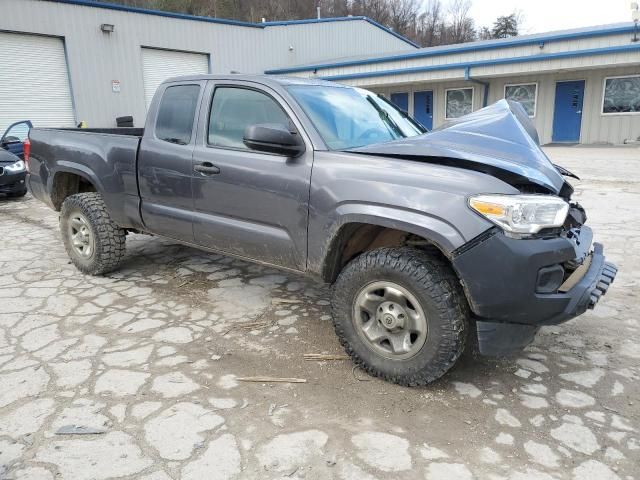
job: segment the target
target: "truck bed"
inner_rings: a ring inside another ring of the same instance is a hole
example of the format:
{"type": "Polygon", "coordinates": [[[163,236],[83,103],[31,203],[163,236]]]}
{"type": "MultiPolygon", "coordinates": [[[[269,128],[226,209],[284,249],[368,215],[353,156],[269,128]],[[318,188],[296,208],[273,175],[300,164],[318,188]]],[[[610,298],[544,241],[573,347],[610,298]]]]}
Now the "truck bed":
{"type": "Polygon", "coordinates": [[[57,201],[57,189],[64,184],[64,173],[75,174],[87,179],[96,191],[101,192],[113,218],[120,225],[137,229],[141,223],[139,212],[139,199],[137,179],[137,154],[144,128],[122,128],[68,129],[34,128],[30,131],[31,153],[29,168],[28,184],[34,196],[56,209],[60,207],[57,201]]]}

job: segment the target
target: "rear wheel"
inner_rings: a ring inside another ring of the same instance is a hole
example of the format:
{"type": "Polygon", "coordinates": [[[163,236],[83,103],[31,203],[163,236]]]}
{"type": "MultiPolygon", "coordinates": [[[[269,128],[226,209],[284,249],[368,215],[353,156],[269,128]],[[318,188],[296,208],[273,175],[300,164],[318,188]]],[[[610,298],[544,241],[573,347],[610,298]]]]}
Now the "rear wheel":
{"type": "Polygon", "coordinates": [[[425,385],[439,378],[453,366],[464,350],[468,327],[468,308],[457,277],[446,263],[420,250],[404,248],[384,248],[364,253],[348,264],[340,274],[335,284],[332,306],[335,330],[342,344],[355,363],[370,374],[398,384],[410,386],[425,385]]]}
{"type": "Polygon", "coordinates": [[[72,195],[66,198],[62,205],[60,220],[60,226],[65,248],[70,258],[76,267],[85,274],[100,275],[114,270],[118,268],[125,255],[126,231],[113,222],[108,213],[100,194],[93,192],[72,195]]]}

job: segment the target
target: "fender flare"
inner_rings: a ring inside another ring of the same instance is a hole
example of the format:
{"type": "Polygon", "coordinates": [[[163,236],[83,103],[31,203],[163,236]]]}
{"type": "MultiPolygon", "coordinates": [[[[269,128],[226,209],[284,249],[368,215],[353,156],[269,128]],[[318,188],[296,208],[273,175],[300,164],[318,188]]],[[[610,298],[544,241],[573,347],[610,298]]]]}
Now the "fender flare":
{"type": "Polygon", "coordinates": [[[321,262],[320,275],[326,279],[333,275],[332,255],[335,255],[335,249],[339,247],[338,243],[341,229],[350,224],[362,224],[373,225],[407,232],[418,236],[431,242],[447,256],[466,241],[461,232],[445,219],[431,215],[425,212],[373,204],[348,203],[339,205],[329,217],[335,220],[324,230],[328,233],[327,240],[320,253],[321,262]]]}
{"type": "Polygon", "coordinates": [[[102,194],[103,188],[102,183],[92,170],[85,166],[74,162],[64,161],[58,161],[55,170],[52,171],[52,175],[50,176],[48,188],[52,188],[55,176],[59,173],[71,173],[83,178],[93,184],[98,192],[102,194]]]}
{"type": "Polygon", "coordinates": [[[72,174],[82,178],[91,183],[95,188],[98,193],[104,194],[103,184],[95,174],[95,173],[82,164],[66,161],[58,161],[54,170],[52,170],[47,181],[47,185],[46,189],[52,207],[55,208],[55,202],[53,196],[54,188],[54,184],[57,174],[62,173],[72,174]]]}
{"type": "Polygon", "coordinates": [[[446,253],[450,252],[466,242],[462,234],[454,225],[442,218],[434,216],[426,212],[420,212],[412,210],[373,204],[348,203],[339,205],[335,212],[337,220],[330,232],[334,234],[344,225],[350,223],[363,223],[401,230],[420,236],[431,241],[446,253]]]}

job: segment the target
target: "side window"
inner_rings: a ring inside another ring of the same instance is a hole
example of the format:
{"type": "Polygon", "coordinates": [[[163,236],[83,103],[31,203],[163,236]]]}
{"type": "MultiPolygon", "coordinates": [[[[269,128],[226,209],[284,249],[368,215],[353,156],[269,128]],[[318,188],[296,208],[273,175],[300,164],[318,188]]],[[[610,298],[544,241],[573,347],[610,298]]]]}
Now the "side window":
{"type": "Polygon", "coordinates": [[[182,85],[168,87],[163,94],[159,108],[155,129],[155,134],[160,139],[172,143],[183,145],[190,143],[197,104],[200,88],[198,85],[182,85]]]}
{"type": "Polygon", "coordinates": [[[208,144],[217,146],[248,149],[243,142],[243,138],[246,127],[257,124],[281,124],[290,127],[290,119],[274,99],[267,95],[253,90],[234,87],[221,87],[215,89],[210,114],[208,136],[208,144]]]}

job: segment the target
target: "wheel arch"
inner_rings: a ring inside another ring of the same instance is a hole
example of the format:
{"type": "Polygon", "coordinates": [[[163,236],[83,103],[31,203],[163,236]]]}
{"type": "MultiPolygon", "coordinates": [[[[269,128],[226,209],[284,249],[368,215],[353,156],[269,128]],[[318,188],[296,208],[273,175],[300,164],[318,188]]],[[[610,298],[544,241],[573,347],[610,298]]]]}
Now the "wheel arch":
{"type": "Polygon", "coordinates": [[[89,192],[101,192],[101,183],[93,173],[79,165],[68,164],[57,169],[50,178],[50,182],[48,189],[52,206],[56,211],[60,211],[64,200],[71,195],[78,193],[89,192]]]}
{"type": "Polygon", "coordinates": [[[460,232],[446,221],[426,215],[380,207],[376,212],[371,211],[359,213],[351,212],[340,217],[340,221],[330,229],[332,233],[326,246],[320,271],[321,278],[328,283],[333,283],[344,266],[359,254],[376,248],[409,245],[428,250],[449,260],[450,253],[465,242],[460,232]]]}

